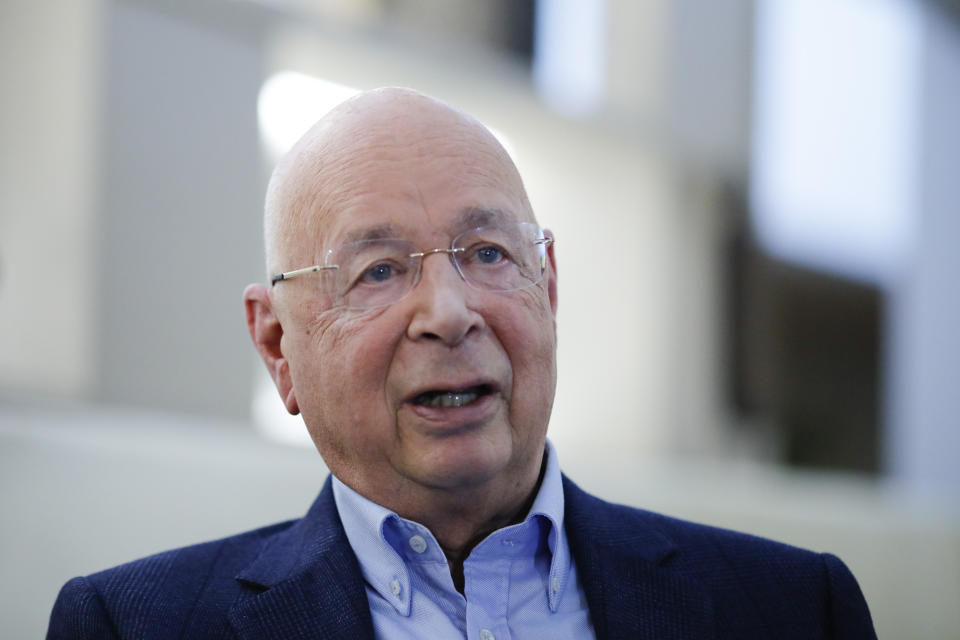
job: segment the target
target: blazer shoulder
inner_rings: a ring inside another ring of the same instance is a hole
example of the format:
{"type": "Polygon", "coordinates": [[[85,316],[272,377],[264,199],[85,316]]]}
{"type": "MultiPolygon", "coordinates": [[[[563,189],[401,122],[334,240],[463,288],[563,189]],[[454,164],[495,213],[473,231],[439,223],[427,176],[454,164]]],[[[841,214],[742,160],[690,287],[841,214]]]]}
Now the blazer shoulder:
{"type": "Polygon", "coordinates": [[[129,590],[130,583],[139,584],[155,583],[176,575],[182,587],[184,578],[203,579],[212,574],[230,574],[231,578],[254,559],[273,536],[288,529],[299,520],[294,519],[218,539],[168,550],[113,567],[90,575],[88,580],[106,593],[129,590]]]}
{"type": "Polygon", "coordinates": [[[795,546],[751,534],[683,519],[626,505],[608,502],[584,491],[565,478],[566,507],[573,529],[588,531],[595,541],[605,540],[630,542],[639,533],[643,532],[646,538],[656,534],[670,550],[670,555],[693,553],[700,560],[705,560],[704,556],[715,555],[732,560],[758,560],[762,562],[773,557],[797,558],[805,562],[817,561],[818,554],[795,546]]]}
{"type": "Polygon", "coordinates": [[[108,639],[118,638],[102,599],[94,588],[84,576],[70,579],[60,590],[52,612],[46,636],[47,640],[88,639],[108,639]]]}
{"type": "Polygon", "coordinates": [[[750,637],[793,637],[784,631],[788,627],[801,630],[799,638],[812,629],[828,637],[864,639],[875,638],[868,607],[855,578],[843,562],[833,555],[811,551],[762,537],[608,502],[586,493],[565,478],[565,498],[569,516],[568,531],[575,554],[582,558],[602,553],[614,558],[642,558],[647,566],[702,585],[711,596],[719,628],[740,629],[750,637]]]}
{"type": "Polygon", "coordinates": [[[298,520],[291,520],[220,539],[161,552],[86,576],[74,578],[66,583],[59,593],[51,614],[47,638],[179,637],[195,613],[205,615],[213,608],[224,607],[223,616],[214,616],[225,621],[225,610],[239,597],[243,587],[236,579],[237,574],[257,557],[266,544],[276,535],[290,528],[298,520]]]}

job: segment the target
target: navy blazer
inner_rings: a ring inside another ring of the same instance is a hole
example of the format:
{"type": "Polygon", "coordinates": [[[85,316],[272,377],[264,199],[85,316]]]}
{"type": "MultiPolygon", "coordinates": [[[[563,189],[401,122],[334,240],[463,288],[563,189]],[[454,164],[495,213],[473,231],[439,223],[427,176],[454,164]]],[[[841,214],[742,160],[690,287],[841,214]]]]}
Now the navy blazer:
{"type": "MultiPolygon", "coordinates": [[[[751,536],[679,520],[633,508],[608,503],[586,493],[564,477],[565,527],[598,639],[757,639],[876,638],[868,609],[854,577],[839,559],[751,536]]],[[[173,550],[71,581],[62,588],[51,615],[47,639],[113,638],[162,639],[356,639],[373,638],[373,628],[360,567],[342,528],[329,479],[305,517],[216,541],[173,550]]]]}

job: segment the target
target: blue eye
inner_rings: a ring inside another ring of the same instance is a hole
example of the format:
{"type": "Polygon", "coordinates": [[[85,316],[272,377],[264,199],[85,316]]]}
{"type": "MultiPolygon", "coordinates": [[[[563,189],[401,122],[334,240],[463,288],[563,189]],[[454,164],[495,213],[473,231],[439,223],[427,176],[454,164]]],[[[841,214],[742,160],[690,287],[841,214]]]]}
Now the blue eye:
{"type": "Polygon", "coordinates": [[[378,263],[368,269],[363,275],[362,280],[364,281],[379,282],[384,282],[390,279],[394,276],[394,268],[392,265],[385,263],[378,263]]]}
{"type": "Polygon", "coordinates": [[[497,262],[503,258],[502,251],[499,247],[490,245],[480,248],[476,253],[477,258],[481,263],[490,264],[497,262]]]}

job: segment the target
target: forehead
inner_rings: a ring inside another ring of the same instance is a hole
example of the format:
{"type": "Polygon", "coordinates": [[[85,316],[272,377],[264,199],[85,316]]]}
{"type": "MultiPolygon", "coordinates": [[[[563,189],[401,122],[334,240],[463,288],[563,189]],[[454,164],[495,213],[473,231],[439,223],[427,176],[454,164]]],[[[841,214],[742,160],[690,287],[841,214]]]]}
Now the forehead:
{"type": "Polygon", "coordinates": [[[318,242],[326,247],[356,240],[397,237],[426,242],[441,236],[449,238],[467,229],[509,221],[533,221],[523,188],[512,165],[506,168],[488,158],[458,158],[447,155],[418,155],[415,151],[403,160],[375,161],[353,167],[355,174],[345,172],[340,183],[333,185],[316,212],[309,212],[307,239],[316,246],[318,242]]]}
{"type": "MultiPolygon", "coordinates": [[[[336,234],[336,244],[392,238],[408,238],[416,236],[418,229],[405,224],[400,220],[392,220],[388,214],[384,222],[366,224],[363,219],[348,219],[342,226],[342,232],[336,234]]],[[[501,223],[519,220],[514,213],[499,209],[476,207],[466,207],[451,217],[442,228],[431,229],[427,231],[453,236],[469,229],[486,226],[494,226],[501,223]]]]}
{"type": "Polygon", "coordinates": [[[303,139],[283,182],[289,185],[289,190],[278,189],[278,202],[288,205],[277,208],[287,214],[286,252],[288,260],[342,243],[344,238],[389,236],[402,237],[421,243],[440,241],[439,237],[498,219],[534,221],[522,181],[509,155],[487,129],[471,117],[420,97],[390,95],[387,103],[374,96],[340,110],[337,116],[303,139]]]}

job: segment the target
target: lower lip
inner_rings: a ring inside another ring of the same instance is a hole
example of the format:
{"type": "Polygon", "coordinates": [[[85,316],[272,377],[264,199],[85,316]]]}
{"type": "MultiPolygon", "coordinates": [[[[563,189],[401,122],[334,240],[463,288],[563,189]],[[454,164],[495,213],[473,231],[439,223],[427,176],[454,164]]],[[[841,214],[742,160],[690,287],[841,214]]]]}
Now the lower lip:
{"type": "Polygon", "coordinates": [[[498,401],[500,397],[496,392],[482,396],[470,404],[460,407],[433,407],[408,403],[405,406],[410,412],[428,423],[433,427],[447,429],[476,426],[486,421],[496,413],[498,401]]]}

